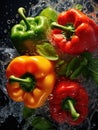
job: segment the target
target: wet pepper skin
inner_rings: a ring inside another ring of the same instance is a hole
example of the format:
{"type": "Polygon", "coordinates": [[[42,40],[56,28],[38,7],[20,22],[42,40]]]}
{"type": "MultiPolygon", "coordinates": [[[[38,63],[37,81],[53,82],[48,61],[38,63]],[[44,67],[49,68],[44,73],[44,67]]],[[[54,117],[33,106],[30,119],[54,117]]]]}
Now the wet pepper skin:
{"type": "Polygon", "coordinates": [[[88,94],[83,86],[81,86],[78,82],[63,78],[58,81],[56,86],[53,92],[49,97],[49,105],[51,117],[57,122],[59,123],[63,123],[65,122],[69,124],[74,126],[77,125],[78,125],[83,122],[86,118],[88,114],[88,94]],[[71,100],[76,111],[76,112],[71,113],[71,111],[70,107],[72,107],[71,105],[69,108],[69,104],[66,103],[69,103],[64,101],[69,101],[67,100],[71,100]],[[67,109],[64,108],[67,107],[67,109]],[[74,101],[76,102],[73,102],[74,101]]]}
{"type": "MultiPolygon", "coordinates": [[[[68,27],[68,24],[72,24],[74,28],[74,32],[72,36],[71,36],[69,40],[63,32],[62,34],[62,29],[59,28],[59,29],[55,27],[52,31],[52,38],[51,38],[54,45],[62,51],[60,52],[62,52],[74,55],[80,54],[85,51],[93,52],[94,51],[97,49],[98,49],[98,27],[95,22],[86,15],[80,11],[75,9],[69,9],[68,11],[62,12],[58,15],[58,24],[61,25],[65,26],[67,25],[68,27]]],[[[66,34],[71,32],[67,30],[66,34]]],[[[64,33],[64,30],[63,31],[64,33]]]]}
{"type": "Polygon", "coordinates": [[[49,95],[52,91],[55,83],[55,73],[53,68],[53,64],[45,58],[41,56],[21,56],[14,58],[9,64],[6,70],[6,75],[8,80],[7,85],[7,90],[8,94],[11,98],[13,100],[17,102],[24,102],[25,105],[30,108],[37,108],[43,105],[47,99],[49,95]],[[25,76],[25,77],[22,76],[26,75],[25,76]],[[17,79],[18,78],[20,79],[17,79]]]}
{"type": "Polygon", "coordinates": [[[21,56],[22,55],[33,55],[34,51],[34,48],[36,44],[40,44],[47,40],[47,34],[49,29],[49,25],[48,20],[46,17],[42,16],[30,17],[26,17],[25,14],[26,10],[22,7],[21,6],[18,10],[18,12],[22,18],[22,19],[19,23],[14,25],[11,29],[11,39],[15,47],[21,56]]]}

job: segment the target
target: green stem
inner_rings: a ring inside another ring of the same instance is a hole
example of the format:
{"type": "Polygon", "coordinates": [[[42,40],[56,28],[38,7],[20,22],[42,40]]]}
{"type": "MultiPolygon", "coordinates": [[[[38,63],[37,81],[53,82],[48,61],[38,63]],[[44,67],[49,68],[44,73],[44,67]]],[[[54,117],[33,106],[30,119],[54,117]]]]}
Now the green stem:
{"type": "Polygon", "coordinates": [[[80,60],[80,64],[79,67],[76,68],[72,73],[70,77],[70,79],[76,79],[82,72],[83,68],[85,68],[86,67],[88,62],[86,58],[83,58],[81,62],[80,60]]]}
{"type": "Polygon", "coordinates": [[[27,27],[27,31],[28,30],[30,29],[30,25],[26,18],[24,14],[26,11],[23,7],[20,7],[18,10],[18,12],[24,21],[27,27]]]}
{"type": "Polygon", "coordinates": [[[36,81],[33,75],[27,73],[23,75],[22,78],[15,77],[14,75],[11,75],[9,79],[10,84],[11,83],[18,82],[19,83],[21,88],[25,91],[30,92],[34,89],[36,82],[36,81]]]}
{"type": "Polygon", "coordinates": [[[79,62],[79,58],[77,57],[75,57],[68,63],[66,71],[66,75],[67,77],[70,76],[70,75],[73,71],[74,67],[75,69],[76,67],[77,66],[79,62]]]}
{"type": "Polygon", "coordinates": [[[69,98],[67,100],[66,98],[63,102],[62,108],[65,110],[70,111],[70,112],[72,116],[73,120],[77,120],[79,118],[80,114],[78,113],[77,112],[74,106],[75,103],[73,99],[69,98]]]}
{"type": "Polygon", "coordinates": [[[65,32],[67,32],[74,33],[75,31],[75,30],[73,26],[69,24],[68,26],[64,26],[55,22],[52,22],[51,24],[51,28],[56,28],[60,29],[65,32]]]}
{"type": "Polygon", "coordinates": [[[81,65],[76,69],[74,70],[76,71],[73,71],[70,77],[70,79],[75,79],[81,74],[82,70],[84,67],[85,66],[81,65]]]}

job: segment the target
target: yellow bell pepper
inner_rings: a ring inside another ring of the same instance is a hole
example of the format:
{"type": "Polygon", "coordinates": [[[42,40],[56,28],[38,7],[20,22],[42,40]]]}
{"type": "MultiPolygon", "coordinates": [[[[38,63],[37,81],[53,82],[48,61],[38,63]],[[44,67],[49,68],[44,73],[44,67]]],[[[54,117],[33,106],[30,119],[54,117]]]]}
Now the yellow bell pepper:
{"type": "Polygon", "coordinates": [[[47,99],[49,95],[52,91],[55,83],[56,76],[52,62],[45,58],[41,56],[19,56],[15,58],[14,58],[9,64],[6,69],[6,76],[8,80],[7,85],[7,90],[8,94],[12,100],[16,101],[17,102],[24,102],[25,106],[26,106],[29,108],[36,108],[40,107],[44,104],[47,99]]]}

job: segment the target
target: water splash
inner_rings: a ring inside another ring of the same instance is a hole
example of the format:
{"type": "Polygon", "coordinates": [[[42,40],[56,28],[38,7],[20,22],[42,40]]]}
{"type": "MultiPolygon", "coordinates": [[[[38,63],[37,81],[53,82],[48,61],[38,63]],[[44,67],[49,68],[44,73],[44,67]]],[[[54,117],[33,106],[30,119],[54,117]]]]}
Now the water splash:
{"type": "MultiPolygon", "coordinates": [[[[63,11],[75,6],[77,4],[82,4],[83,6],[83,12],[87,14],[90,17],[98,24],[98,3],[97,3],[92,0],[86,1],[88,0],[39,0],[35,6],[31,0],[29,3],[30,7],[28,10],[28,16],[32,16],[33,17],[39,14],[41,10],[43,10],[45,7],[50,6],[59,12],[63,11]]],[[[81,80],[81,83],[84,85],[88,92],[90,100],[89,107],[89,114],[86,120],[80,125],[76,127],[69,126],[68,124],[58,124],[58,126],[57,130],[79,130],[83,129],[90,130],[91,126],[91,122],[94,114],[97,110],[98,106],[98,89],[92,80],[90,79],[89,81],[81,80]]],[[[1,87],[3,92],[7,95],[6,88],[6,83],[5,70],[9,62],[15,57],[19,55],[10,40],[9,34],[6,38],[0,40],[0,87],[1,87]]],[[[19,122],[21,122],[23,117],[22,118],[22,114],[23,104],[14,102],[9,99],[9,104],[1,109],[0,110],[0,122],[4,122],[7,117],[12,114],[13,115],[16,117],[19,122]]],[[[45,116],[47,115],[50,119],[49,110],[47,104],[44,104],[46,105],[36,110],[36,114],[42,114],[40,115],[45,116]]],[[[11,24],[14,24],[18,22],[19,15],[17,13],[15,16],[16,20],[13,18],[10,20],[9,18],[7,21],[8,28],[3,30],[6,35],[9,31],[11,27],[11,24]]],[[[27,130],[27,128],[31,123],[30,121],[32,117],[31,117],[23,127],[22,130],[27,130]]],[[[6,15],[8,15],[8,12],[6,12],[6,15]]],[[[25,6],[26,8],[28,7],[26,6],[25,6]]],[[[96,56],[96,53],[95,54],[96,56]]]]}

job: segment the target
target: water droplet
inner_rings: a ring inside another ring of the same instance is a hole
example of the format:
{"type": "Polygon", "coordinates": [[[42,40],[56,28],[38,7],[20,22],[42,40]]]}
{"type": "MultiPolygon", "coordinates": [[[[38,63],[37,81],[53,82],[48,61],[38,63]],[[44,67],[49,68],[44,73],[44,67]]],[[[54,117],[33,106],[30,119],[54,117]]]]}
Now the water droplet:
{"type": "Polygon", "coordinates": [[[7,24],[11,24],[11,20],[7,20],[7,24]]]}
{"type": "Polygon", "coordinates": [[[16,18],[19,18],[19,14],[16,14],[16,18]]]}
{"type": "Polygon", "coordinates": [[[10,11],[13,11],[11,8],[10,11]]]}
{"type": "Polygon", "coordinates": [[[29,2],[29,5],[32,5],[32,2],[29,2]]]}
{"type": "Polygon", "coordinates": [[[13,20],[10,22],[15,23],[15,19],[11,19],[13,20]]]}
{"type": "Polygon", "coordinates": [[[4,33],[7,33],[9,31],[6,29],[5,28],[4,33]]]}
{"type": "Polygon", "coordinates": [[[7,12],[4,14],[8,15],[10,13],[7,12]]]}

